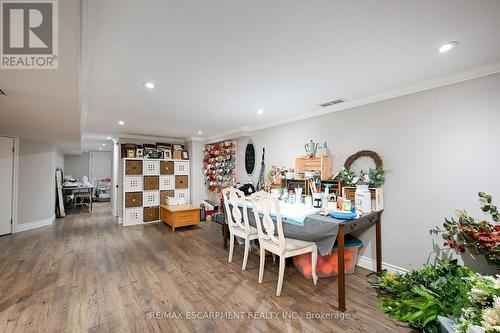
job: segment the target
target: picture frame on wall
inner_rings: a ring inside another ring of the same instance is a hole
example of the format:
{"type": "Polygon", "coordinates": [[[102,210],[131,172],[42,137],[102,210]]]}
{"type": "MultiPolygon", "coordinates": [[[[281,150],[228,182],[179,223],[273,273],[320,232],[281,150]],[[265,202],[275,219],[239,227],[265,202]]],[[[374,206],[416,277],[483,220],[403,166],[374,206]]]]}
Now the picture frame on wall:
{"type": "Polygon", "coordinates": [[[185,160],[189,160],[189,156],[188,151],[183,151],[182,154],[182,159],[185,160]]]}
{"type": "Polygon", "coordinates": [[[173,151],[180,150],[178,149],[183,150],[184,150],[184,146],[181,144],[173,144],[173,151]]]}
{"type": "Polygon", "coordinates": [[[138,158],[142,158],[143,156],[143,148],[137,148],[136,153],[136,157],[138,158]]]}

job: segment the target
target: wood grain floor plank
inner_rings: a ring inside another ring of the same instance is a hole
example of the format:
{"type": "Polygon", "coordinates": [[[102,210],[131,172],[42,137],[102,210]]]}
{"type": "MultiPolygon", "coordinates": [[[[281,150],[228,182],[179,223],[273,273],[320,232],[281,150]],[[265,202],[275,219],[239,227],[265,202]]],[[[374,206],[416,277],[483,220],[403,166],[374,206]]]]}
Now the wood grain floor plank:
{"type": "Polygon", "coordinates": [[[0,238],[0,331],[7,332],[258,332],[413,332],[391,320],[380,311],[377,299],[365,276],[368,271],[358,268],[356,273],[347,277],[347,316],[344,320],[306,317],[307,313],[342,316],[336,309],[336,278],[322,278],[316,287],[291,265],[287,266],[282,297],[275,296],[278,272],[276,263],[267,261],[263,284],[258,283],[258,256],[251,253],[246,271],[241,270],[243,248],[237,246],[232,264],[227,262],[227,251],[222,248],[221,231],[220,226],[209,222],[200,224],[200,228],[178,228],[174,234],[169,227],[163,224],[129,227],[121,227],[111,215],[108,204],[95,204],[93,212],[69,215],[50,226],[0,238]],[[233,317],[219,318],[231,312],[233,317]]]}

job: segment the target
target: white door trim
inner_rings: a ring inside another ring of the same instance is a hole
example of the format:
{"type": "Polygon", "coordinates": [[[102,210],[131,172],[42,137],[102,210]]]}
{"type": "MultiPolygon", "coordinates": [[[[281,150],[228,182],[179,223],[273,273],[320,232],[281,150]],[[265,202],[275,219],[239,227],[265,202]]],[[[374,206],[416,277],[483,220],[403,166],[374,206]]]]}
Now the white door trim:
{"type": "Polygon", "coordinates": [[[0,134],[0,136],[13,139],[13,146],[14,150],[13,155],[12,191],[12,198],[11,202],[12,202],[11,212],[12,216],[11,233],[12,234],[16,232],[18,216],[18,175],[19,143],[19,137],[16,137],[8,135],[4,135],[0,134]]]}
{"type": "Polygon", "coordinates": [[[13,189],[12,196],[13,194],[12,207],[12,217],[13,221],[12,226],[12,233],[17,233],[18,213],[18,180],[19,158],[19,137],[13,137],[14,141],[13,168],[13,189]]]}

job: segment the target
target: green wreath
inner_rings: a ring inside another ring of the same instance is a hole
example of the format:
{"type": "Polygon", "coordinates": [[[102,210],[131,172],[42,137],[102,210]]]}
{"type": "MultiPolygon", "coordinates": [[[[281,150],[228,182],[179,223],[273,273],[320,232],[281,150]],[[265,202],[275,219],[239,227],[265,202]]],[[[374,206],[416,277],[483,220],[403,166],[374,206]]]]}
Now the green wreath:
{"type": "Polygon", "coordinates": [[[350,156],[346,161],[343,168],[340,170],[339,175],[343,183],[347,186],[354,186],[359,184],[368,185],[371,187],[380,187],[384,185],[385,179],[385,175],[389,170],[384,169],[381,157],[375,152],[367,150],[363,150],[356,153],[350,156]],[[353,162],[361,157],[369,157],[373,159],[376,165],[375,169],[370,169],[368,173],[361,171],[359,175],[352,172],[349,169],[353,162]]]}

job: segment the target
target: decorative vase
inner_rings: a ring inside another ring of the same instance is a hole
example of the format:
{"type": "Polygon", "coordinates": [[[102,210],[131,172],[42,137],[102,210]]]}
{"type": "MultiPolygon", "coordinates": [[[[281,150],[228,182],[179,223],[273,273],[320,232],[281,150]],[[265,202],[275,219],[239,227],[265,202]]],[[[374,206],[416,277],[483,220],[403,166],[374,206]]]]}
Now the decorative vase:
{"type": "Polygon", "coordinates": [[[360,185],[356,185],[355,198],[355,202],[356,208],[362,212],[363,213],[370,213],[371,211],[371,194],[368,185],[362,184],[358,184],[360,185]]]}

